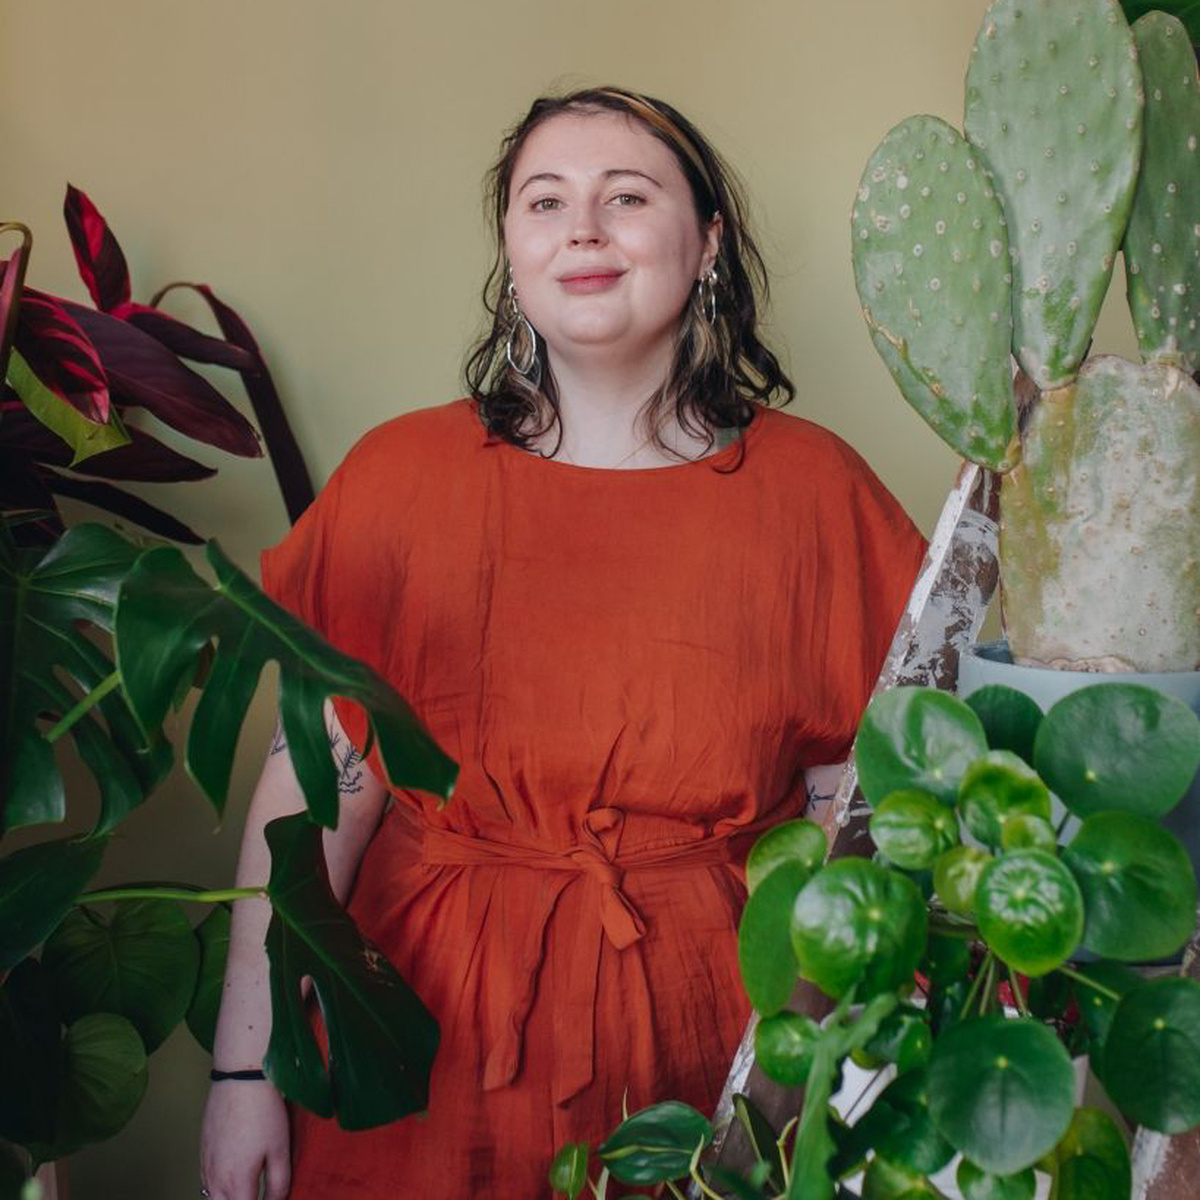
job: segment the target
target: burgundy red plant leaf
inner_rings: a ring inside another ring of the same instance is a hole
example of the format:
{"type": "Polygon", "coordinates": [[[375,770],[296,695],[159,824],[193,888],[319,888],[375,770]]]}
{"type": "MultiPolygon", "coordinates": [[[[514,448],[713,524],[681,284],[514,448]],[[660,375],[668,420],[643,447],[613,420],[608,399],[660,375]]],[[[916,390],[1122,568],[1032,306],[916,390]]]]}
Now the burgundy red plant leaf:
{"type": "Polygon", "coordinates": [[[109,311],[131,300],[131,286],[128,268],[123,252],[105,220],[86,193],[68,184],[64,205],[64,215],[80,274],[96,306],[103,311],[109,311]]]}

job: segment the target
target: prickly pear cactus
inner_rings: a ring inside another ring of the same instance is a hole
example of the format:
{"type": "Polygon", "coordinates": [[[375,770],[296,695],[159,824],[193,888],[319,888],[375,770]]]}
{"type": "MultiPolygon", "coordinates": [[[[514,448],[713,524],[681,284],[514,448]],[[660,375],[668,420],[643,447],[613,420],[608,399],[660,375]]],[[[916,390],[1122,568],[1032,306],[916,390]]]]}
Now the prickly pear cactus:
{"type": "Polygon", "coordinates": [[[968,142],[946,123],[934,117],[918,115],[893,128],[872,156],[862,176],[852,217],[854,270],[858,291],[872,339],[906,398],[935,431],[963,456],[1002,472],[1015,462],[1015,415],[1010,366],[1012,332],[1008,247],[1002,210],[968,142]]]}
{"type": "Polygon", "coordinates": [[[1143,358],[1172,363],[1191,373],[1200,365],[1200,90],[1194,53],[1185,27],[1175,17],[1152,11],[1133,24],[1147,98],[1143,162],[1124,244],[1128,298],[1143,358]]]}
{"type": "Polygon", "coordinates": [[[1117,0],[997,0],[988,9],[973,50],[967,77],[965,132],[989,163],[1007,216],[1014,275],[1014,352],[1024,369],[1043,390],[1070,383],[1083,360],[1109,282],[1132,202],[1142,141],[1143,90],[1134,41],[1117,0]]]}
{"type": "Polygon", "coordinates": [[[1178,369],[1162,364],[1135,365],[1115,356],[1090,358],[1073,385],[1045,393],[1023,432],[1023,462],[1002,481],[1000,546],[1005,627],[1015,659],[1028,665],[1095,671],[1168,671],[1200,668],[1200,387],[1178,369]]]}

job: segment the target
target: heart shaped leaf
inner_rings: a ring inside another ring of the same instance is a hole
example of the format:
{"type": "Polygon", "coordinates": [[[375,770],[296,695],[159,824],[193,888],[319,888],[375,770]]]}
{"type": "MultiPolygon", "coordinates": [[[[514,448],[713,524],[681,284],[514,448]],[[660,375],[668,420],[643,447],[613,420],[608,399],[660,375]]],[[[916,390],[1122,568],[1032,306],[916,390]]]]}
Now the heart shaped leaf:
{"type": "Polygon", "coordinates": [[[598,1149],[598,1155],[614,1177],[622,1182],[637,1185],[672,1181],[688,1175],[692,1156],[698,1147],[707,1145],[713,1137],[713,1127],[698,1111],[683,1103],[668,1101],[641,1110],[624,1121],[598,1149]]]}
{"type": "Polygon", "coordinates": [[[962,1022],[943,1031],[936,1041],[929,1071],[929,1110],[939,1131],[972,1162],[991,1174],[1010,1175],[1032,1166],[1058,1143],[1070,1124],[1074,1109],[1074,1071],[1068,1054],[1049,1027],[1028,1019],[1010,1020],[994,1015],[962,1022]]]}
{"type": "Polygon", "coordinates": [[[336,1115],[342,1128],[363,1130],[427,1108],[429,1076],[439,1039],[438,1024],[380,951],[368,943],[336,900],[330,887],[319,828],[302,813],[270,821],[265,830],[273,864],[267,890],[274,910],[266,938],[272,1005],[272,1031],[263,1069],[282,1094],[323,1116],[336,1115]],[[311,977],[328,1033],[329,1063],[327,1070],[312,1032],[301,989],[303,979],[311,977]]]}

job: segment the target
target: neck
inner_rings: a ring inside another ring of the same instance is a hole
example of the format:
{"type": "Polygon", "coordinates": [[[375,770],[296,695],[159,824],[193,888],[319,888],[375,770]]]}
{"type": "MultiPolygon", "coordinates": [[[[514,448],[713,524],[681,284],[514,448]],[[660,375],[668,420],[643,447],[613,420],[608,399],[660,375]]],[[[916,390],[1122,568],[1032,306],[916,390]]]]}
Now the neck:
{"type": "MultiPolygon", "coordinates": [[[[563,437],[555,458],[581,466],[637,468],[662,466],[677,463],[681,460],[656,446],[651,432],[637,418],[669,372],[671,355],[656,355],[654,361],[612,361],[599,363],[551,357],[563,437]]],[[[706,450],[705,439],[687,435],[671,410],[658,431],[663,444],[688,458],[700,457],[706,450]]],[[[548,455],[555,447],[556,433],[545,436],[541,448],[548,455]]]]}

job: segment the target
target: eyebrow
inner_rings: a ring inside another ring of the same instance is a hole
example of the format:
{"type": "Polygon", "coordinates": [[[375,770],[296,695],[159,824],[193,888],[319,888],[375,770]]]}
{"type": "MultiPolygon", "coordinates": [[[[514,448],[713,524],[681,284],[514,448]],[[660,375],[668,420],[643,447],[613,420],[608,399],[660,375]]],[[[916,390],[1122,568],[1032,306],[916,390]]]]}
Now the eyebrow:
{"type": "MultiPolygon", "coordinates": [[[[606,180],[621,176],[634,176],[644,179],[657,188],[661,189],[663,185],[655,178],[643,171],[632,168],[611,168],[602,172],[602,178],[606,180]]],[[[562,175],[551,172],[543,172],[531,176],[524,181],[515,195],[519,195],[531,184],[542,181],[560,183],[565,179],[562,175]]]]}

